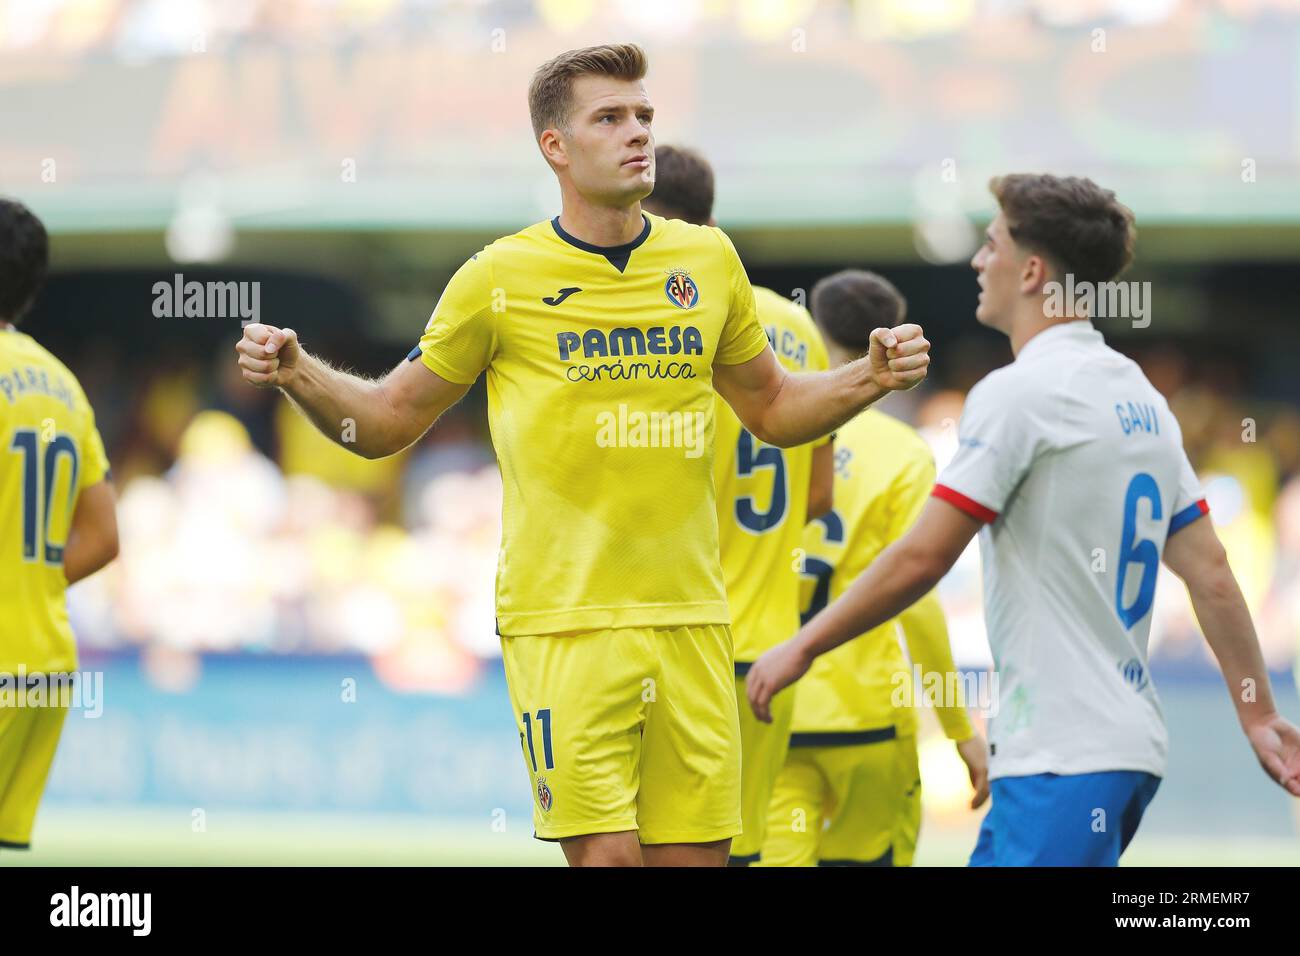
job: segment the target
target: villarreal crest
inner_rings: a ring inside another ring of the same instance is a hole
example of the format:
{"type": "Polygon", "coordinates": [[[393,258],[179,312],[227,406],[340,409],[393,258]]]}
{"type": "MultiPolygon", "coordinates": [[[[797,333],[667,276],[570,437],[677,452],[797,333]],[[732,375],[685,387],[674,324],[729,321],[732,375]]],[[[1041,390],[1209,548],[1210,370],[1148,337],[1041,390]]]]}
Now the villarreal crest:
{"type": "Polygon", "coordinates": [[[698,303],[700,295],[699,290],[695,282],[685,270],[678,269],[671,272],[665,286],[665,293],[670,302],[682,309],[690,309],[698,303]]]}
{"type": "Polygon", "coordinates": [[[536,795],[538,803],[543,812],[549,812],[553,802],[553,798],[552,793],[544,778],[539,775],[536,782],[536,795]]]}

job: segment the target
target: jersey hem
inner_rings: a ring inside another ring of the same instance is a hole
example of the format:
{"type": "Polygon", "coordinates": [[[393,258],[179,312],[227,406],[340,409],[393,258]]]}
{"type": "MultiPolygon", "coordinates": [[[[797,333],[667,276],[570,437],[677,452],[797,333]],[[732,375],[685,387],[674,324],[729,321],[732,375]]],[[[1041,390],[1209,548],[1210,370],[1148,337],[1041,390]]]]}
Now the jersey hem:
{"type": "Polygon", "coordinates": [[[1045,763],[1030,758],[1016,761],[1006,766],[997,768],[990,767],[989,780],[1007,777],[1019,777],[1052,774],[1059,776],[1076,776],[1095,773],[1133,771],[1147,773],[1163,778],[1166,772],[1165,764],[1150,761],[1123,758],[1082,762],[1076,765],[1054,762],[1045,763]]]}
{"type": "Polygon", "coordinates": [[[574,631],[584,632],[635,627],[672,627],[719,624],[730,624],[730,612],[725,602],[704,602],[691,604],[645,605],[622,607],[596,607],[554,611],[520,612],[497,615],[499,633],[503,636],[526,636],[574,631]]]}

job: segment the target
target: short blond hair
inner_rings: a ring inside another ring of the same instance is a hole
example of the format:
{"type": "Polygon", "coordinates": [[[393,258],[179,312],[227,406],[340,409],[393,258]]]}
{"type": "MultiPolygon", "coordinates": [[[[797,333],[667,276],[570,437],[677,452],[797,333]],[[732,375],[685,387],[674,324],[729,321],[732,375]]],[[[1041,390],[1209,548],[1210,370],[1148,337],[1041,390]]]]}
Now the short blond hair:
{"type": "Polygon", "coordinates": [[[603,45],[567,51],[544,63],[535,73],[529,87],[529,110],[534,133],[537,138],[547,129],[560,127],[568,131],[569,115],[572,109],[572,83],[575,78],[588,75],[605,76],[634,81],[644,79],[648,66],[647,56],[640,46],[630,43],[603,45]]]}

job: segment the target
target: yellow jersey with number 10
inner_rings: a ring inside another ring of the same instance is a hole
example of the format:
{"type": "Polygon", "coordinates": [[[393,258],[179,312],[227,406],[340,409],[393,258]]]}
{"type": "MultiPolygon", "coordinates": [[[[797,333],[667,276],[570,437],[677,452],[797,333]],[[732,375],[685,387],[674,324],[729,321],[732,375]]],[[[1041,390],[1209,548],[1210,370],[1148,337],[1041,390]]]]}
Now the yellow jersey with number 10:
{"type": "Polygon", "coordinates": [[[0,673],[54,673],[74,671],[77,665],[75,642],[66,609],[63,552],[80,491],[105,479],[109,466],[90,405],[75,377],[62,363],[27,335],[7,327],[0,334],[0,673]]]}
{"type": "MultiPolygon", "coordinates": [[[[733,411],[720,396],[717,400],[714,472],[723,573],[731,612],[736,662],[751,663],[769,648],[793,635],[799,627],[799,597],[798,554],[807,512],[813,448],[826,442],[828,437],[806,445],[784,449],[759,443],[743,426],[733,411]]],[[[758,316],[779,361],[791,372],[824,371],[829,366],[825,347],[809,311],[771,290],[753,287],[758,316]]]]}

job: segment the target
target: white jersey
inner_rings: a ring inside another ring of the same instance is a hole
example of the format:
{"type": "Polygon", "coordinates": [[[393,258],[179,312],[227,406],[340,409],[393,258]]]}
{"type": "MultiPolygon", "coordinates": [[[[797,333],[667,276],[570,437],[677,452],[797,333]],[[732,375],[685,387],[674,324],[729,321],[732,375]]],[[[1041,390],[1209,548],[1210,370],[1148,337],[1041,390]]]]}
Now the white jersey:
{"type": "Polygon", "coordinates": [[[1167,536],[1209,511],[1182,446],[1181,430],[1164,400],[1134,362],[1108,347],[1088,319],[1053,326],[1030,339],[1012,364],[993,372],[970,391],[959,427],[959,450],[932,493],[986,523],[980,534],[985,614],[998,685],[998,709],[990,724],[990,777],[1134,770],[1164,775],[1168,734],[1146,664],[1155,583],[1167,536]]]}

